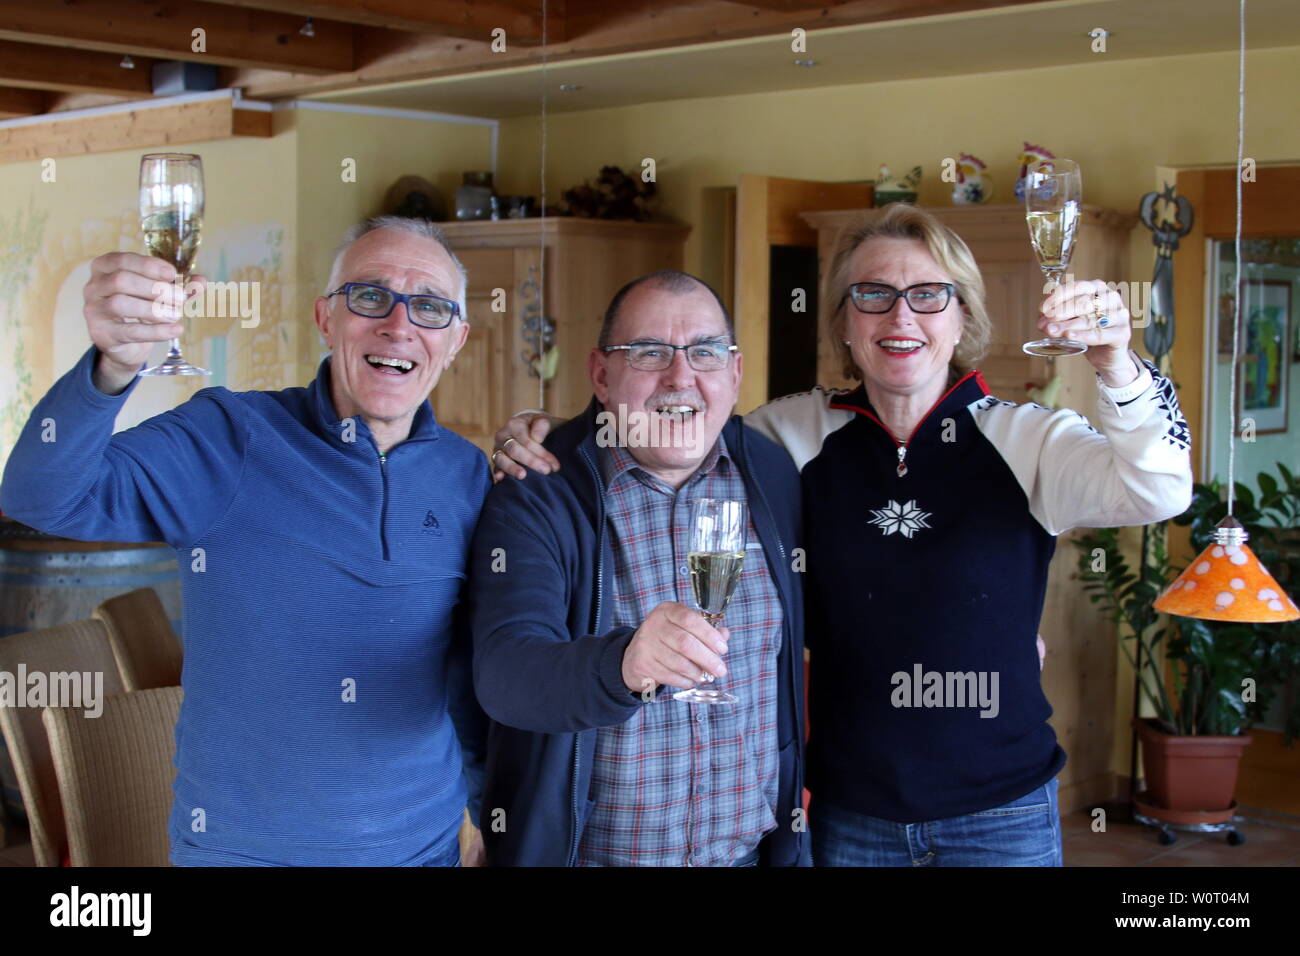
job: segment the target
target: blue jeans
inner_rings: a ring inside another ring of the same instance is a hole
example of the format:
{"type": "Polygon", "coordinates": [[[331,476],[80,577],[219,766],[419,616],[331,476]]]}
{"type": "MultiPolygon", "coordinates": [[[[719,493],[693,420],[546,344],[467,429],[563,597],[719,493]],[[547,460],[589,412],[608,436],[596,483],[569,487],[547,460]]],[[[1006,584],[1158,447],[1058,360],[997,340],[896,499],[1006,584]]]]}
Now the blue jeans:
{"type": "Polygon", "coordinates": [[[912,824],[897,823],[856,813],[813,798],[809,813],[814,866],[1062,866],[1061,834],[1057,798],[1058,782],[1054,780],[1003,806],[957,817],[912,824]]]}

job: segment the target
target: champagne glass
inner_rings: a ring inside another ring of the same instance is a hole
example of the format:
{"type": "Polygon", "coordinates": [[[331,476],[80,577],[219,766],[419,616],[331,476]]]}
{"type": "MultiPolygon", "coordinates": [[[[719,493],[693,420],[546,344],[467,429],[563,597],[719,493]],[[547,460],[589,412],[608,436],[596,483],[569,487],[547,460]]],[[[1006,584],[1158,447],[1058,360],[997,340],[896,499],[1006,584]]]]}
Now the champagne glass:
{"type": "MultiPolygon", "coordinates": [[[[177,269],[180,288],[185,289],[200,243],[204,203],[204,190],[201,157],[192,154],[161,153],[144,155],[141,160],[139,201],[142,231],[149,254],[172,264],[177,269]]],[[[166,358],[160,364],[142,371],[140,375],[208,375],[208,371],[188,363],[181,352],[179,339],[172,338],[166,358]]]]}
{"type": "MultiPolygon", "coordinates": [[[[1045,159],[1029,167],[1025,185],[1026,218],[1032,242],[1043,272],[1051,286],[1059,287],[1070,262],[1081,210],[1081,177],[1078,164],[1069,159],[1045,159]]],[[[1087,351],[1087,344],[1066,338],[1045,338],[1025,343],[1021,348],[1028,354],[1051,357],[1078,354],[1087,351]]]]}
{"type": "MultiPolygon", "coordinates": [[[[712,626],[717,627],[740,579],[745,556],[747,521],[746,503],[742,500],[730,499],[700,498],[691,501],[688,564],[696,603],[701,613],[712,626]]],[[[736,697],[716,688],[698,685],[693,688],[673,694],[675,699],[694,703],[725,704],[738,702],[736,697]]]]}

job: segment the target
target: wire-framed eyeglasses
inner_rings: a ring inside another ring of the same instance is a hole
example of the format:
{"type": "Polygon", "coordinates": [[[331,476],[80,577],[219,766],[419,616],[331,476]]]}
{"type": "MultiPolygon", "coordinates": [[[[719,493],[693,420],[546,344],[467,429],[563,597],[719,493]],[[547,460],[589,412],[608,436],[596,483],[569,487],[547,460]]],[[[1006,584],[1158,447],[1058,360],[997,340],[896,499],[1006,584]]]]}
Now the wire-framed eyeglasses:
{"type": "Polygon", "coordinates": [[[860,282],[850,286],[845,298],[851,300],[858,311],[870,314],[890,312],[898,298],[905,298],[909,307],[916,313],[937,313],[945,309],[956,290],[954,285],[949,283],[918,283],[901,290],[886,284],[870,282],[860,282]]]}
{"type": "Polygon", "coordinates": [[[635,369],[647,371],[660,371],[670,367],[677,351],[683,351],[690,366],[697,371],[710,371],[721,370],[729,365],[732,352],[738,351],[737,345],[714,341],[708,341],[685,345],[675,345],[659,342],[638,342],[625,345],[604,346],[602,352],[626,351],[628,364],[635,369]]]}
{"type": "Polygon", "coordinates": [[[460,314],[459,303],[439,296],[428,294],[402,294],[375,284],[356,282],[346,282],[338,289],[328,294],[327,298],[342,294],[350,312],[368,318],[386,318],[400,302],[406,304],[408,318],[412,324],[428,329],[444,329],[460,314]]]}

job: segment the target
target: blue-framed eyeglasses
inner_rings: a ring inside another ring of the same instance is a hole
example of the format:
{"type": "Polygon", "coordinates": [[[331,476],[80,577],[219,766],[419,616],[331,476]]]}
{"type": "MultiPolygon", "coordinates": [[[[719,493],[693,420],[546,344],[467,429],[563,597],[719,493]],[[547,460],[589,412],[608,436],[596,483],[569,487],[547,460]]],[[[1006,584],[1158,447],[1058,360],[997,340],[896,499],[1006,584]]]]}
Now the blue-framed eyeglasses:
{"type": "Polygon", "coordinates": [[[328,294],[327,298],[343,293],[349,311],[359,316],[378,319],[387,317],[399,303],[405,303],[409,321],[422,328],[439,329],[447,328],[460,313],[460,307],[457,302],[439,296],[427,294],[402,294],[378,285],[356,282],[346,282],[338,289],[328,294]]]}
{"type": "Polygon", "coordinates": [[[724,342],[708,341],[685,345],[675,345],[658,342],[638,342],[626,345],[605,346],[601,350],[607,353],[614,351],[626,351],[629,365],[639,370],[659,371],[671,367],[676,351],[684,351],[689,365],[697,371],[715,371],[726,367],[730,361],[731,353],[738,350],[738,346],[724,342]]]}
{"type": "Polygon", "coordinates": [[[918,283],[901,290],[886,284],[861,281],[850,286],[845,298],[850,299],[859,312],[874,314],[890,312],[898,298],[905,298],[909,307],[916,313],[935,313],[945,310],[956,287],[949,283],[918,283]]]}

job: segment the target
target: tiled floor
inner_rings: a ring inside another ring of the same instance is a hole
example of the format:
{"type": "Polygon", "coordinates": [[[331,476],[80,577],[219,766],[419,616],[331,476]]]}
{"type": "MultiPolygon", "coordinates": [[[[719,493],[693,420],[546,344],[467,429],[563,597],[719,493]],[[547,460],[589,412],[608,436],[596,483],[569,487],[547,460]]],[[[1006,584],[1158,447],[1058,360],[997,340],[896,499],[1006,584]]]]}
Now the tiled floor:
{"type": "MultiPolygon", "coordinates": [[[[1224,834],[1178,833],[1176,842],[1169,846],[1160,845],[1155,829],[1141,825],[1112,823],[1102,832],[1093,832],[1091,815],[1083,811],[1068,815],[1062,820],[1063,849],[1065,866],[1153,866],[1225,867],[1244,866],[1300,866],[1300,818],[1244,806],[1238,813],[1245,819],[1236,826],[1246,838],[1244,845],[1228,846],[1224,834]]],[[[0,850],[0,867],[34,866],[32,848],[25,832],[15,828],[10,831],[10,845],[0,850]]]]}
{"type": "Polygon", "coordinates": [[[1242,818],[1235,826],[1246,842],[1237,846],[1227,845],[1226,833],[1208,834],[1175,831],[1177,839],[1171,846],[1160,845],[1155,829],[1144,825],[1111,823],[1104,832],[1093,832],[1091,815],[1084,810],[1068,815],[1062,819],[1063,853],[1065,866],[1222,867],[1257,866],[1300,866],[1300,817],[1242,806],[1237,813],[1242,818]]]}

